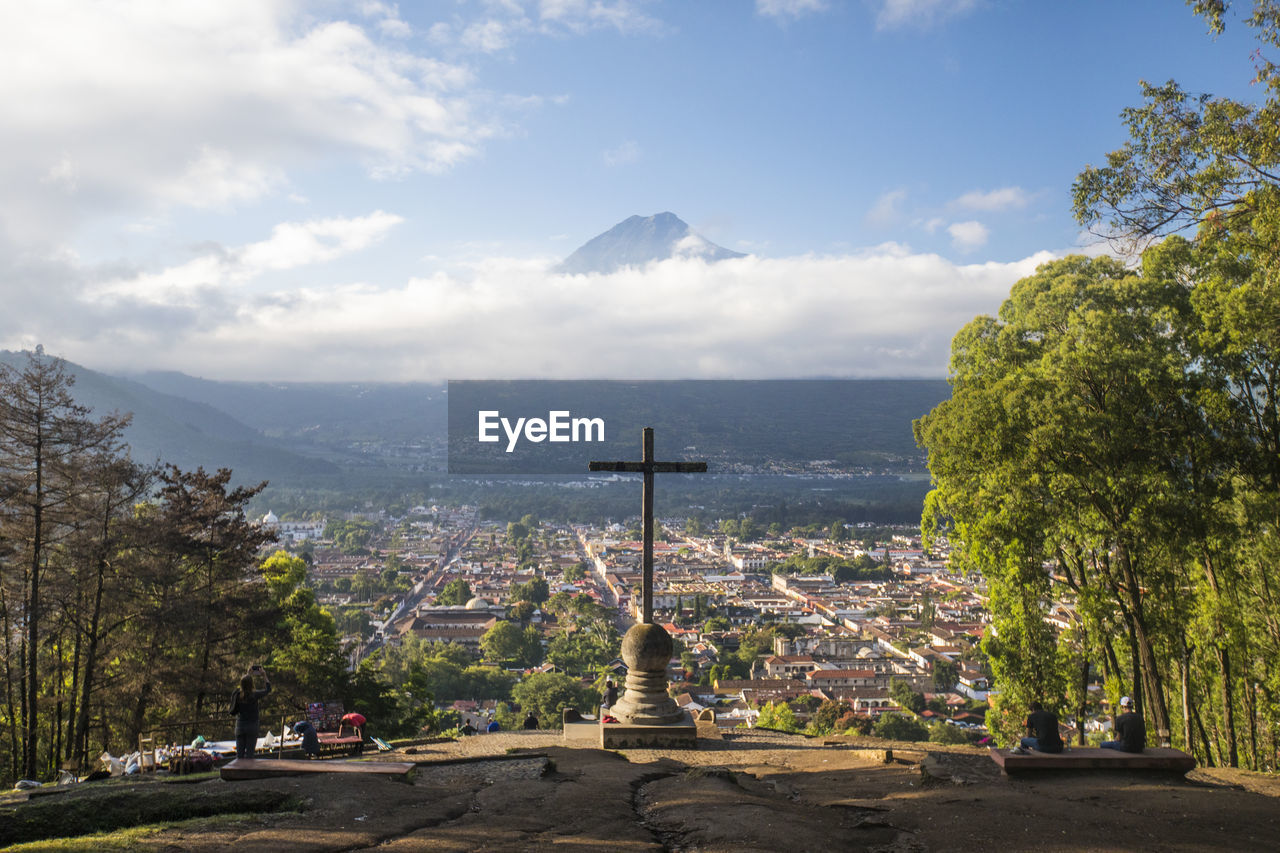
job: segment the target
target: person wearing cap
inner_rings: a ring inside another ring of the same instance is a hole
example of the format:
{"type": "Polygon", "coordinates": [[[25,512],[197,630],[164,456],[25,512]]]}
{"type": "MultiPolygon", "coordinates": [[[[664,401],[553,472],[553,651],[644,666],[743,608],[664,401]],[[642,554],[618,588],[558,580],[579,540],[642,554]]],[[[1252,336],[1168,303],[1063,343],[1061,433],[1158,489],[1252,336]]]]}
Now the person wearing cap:
{"type": "Polygon", "coordinates": [[[1120,739],[1102,742],[1100,747],[1131,753],[1140,753],[1144,751],[1146,737],[1145,726],[1142,716],[1134,711],[1131,697],[1125,696],[1120,699],[1121,714],[1114,720],[1114,730],[1120,739]]]}

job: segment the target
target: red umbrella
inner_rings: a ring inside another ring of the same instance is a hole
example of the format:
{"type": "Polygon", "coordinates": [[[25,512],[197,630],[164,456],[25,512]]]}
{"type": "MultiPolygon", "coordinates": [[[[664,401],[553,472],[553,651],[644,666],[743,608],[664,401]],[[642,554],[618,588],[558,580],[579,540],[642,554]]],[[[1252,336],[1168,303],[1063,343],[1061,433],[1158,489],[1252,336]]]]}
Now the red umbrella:
{"type": "Polygon", "coordinates": [[[355,727],[363,727],[366,722],[366,718],[362,715],[356,712],[352,712],[342,716],[342,724],[349,725],[355,727]]]}

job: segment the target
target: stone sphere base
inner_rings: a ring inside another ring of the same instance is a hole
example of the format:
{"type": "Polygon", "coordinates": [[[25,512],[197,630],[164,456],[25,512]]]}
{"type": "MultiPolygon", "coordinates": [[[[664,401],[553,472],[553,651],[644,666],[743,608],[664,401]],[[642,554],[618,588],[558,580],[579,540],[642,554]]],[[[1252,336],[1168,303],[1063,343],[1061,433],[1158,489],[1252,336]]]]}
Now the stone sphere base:
{"type": "Polygon", "coordinates": [[[622,657],[628,668],[624,693],[610,710],[611,714],[624,723],[635,725],[661,725],[679,723],[685,718],[684,713],[668,694],[666,671],[673,649],[671,637],[660,625],[642,623],[633,626],[627,631],[622,644],[622,657]]]}

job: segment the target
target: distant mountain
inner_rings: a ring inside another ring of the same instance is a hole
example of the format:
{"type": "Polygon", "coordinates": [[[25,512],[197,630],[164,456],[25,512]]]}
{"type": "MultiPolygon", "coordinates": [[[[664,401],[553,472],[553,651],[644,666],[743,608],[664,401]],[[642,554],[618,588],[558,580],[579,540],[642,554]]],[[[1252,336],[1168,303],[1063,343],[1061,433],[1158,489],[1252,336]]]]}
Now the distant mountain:
{"type": "Polygon", "coordinates": [[[689,225],[672,213],[664,212],[648,217],[632,216],[584,244],[557,267],[556,272],[569,274],[610,273],[627,266],[640,266],[674,257],[699,257],[711,262],[746,256],[712,243],[694,232],[689,225]]]}
{"type": "MultiPolygon", "coordinates": [[[[238,482],[290,480],[299,476],[335,474],[339,468],[328,461],[297,453],[213,406],[158,391],[137,382],[100,373],[70,362],[65,362],[67,371],[76,378],[71,393],[76,402],[91,409],[99,416],[115,412],[132,413],[132,421],[124,436],[133,457],[143,463],[159,461],[190,470],[202,465],[207,471],[227,466],[234,471],[238,482]]],[[[26,354],[0,351],[0,361],[20,370],[26,363],[26,354]]]]}
{"type": "Polygon", "coordinates": [[[129,378],[156,391],[212,406],[271,437],[309,444],[360,441],[407,442],[423,441],[426,436],[442,436],[446,428],[447,399],[443,384],[374,382],[259,382],[206,380],[170,370],[128,374],[129,378]]]}

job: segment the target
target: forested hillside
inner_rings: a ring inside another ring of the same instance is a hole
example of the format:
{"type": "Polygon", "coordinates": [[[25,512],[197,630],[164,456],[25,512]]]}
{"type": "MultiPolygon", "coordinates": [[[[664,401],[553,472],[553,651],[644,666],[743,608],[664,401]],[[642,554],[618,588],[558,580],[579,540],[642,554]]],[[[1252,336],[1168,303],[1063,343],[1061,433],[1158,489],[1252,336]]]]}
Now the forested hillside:
{"type": "Polygon", "coordinates": [[[148,465],[129,458],[122,443],[129,416],[97,416],[73,399],[73,382],[62,360],[32,354],[19,369],[0,364],[0,648],[4,662],[0,698],[0,779],[44,778],[67,761],[83,767],[105,747],[135,743],[139,732],[161,729],[181,741],[210,718],[225,718],[226,698],[251,661],[279,667],[279,687],[294,697],[336,690],[345,677],[331,618],[317,607],[301,561],[281,554],[261,565],[260,549],[275,535],[245,518],[245,506],[261,486],[231,486],[231,472],[148,465]]]}

